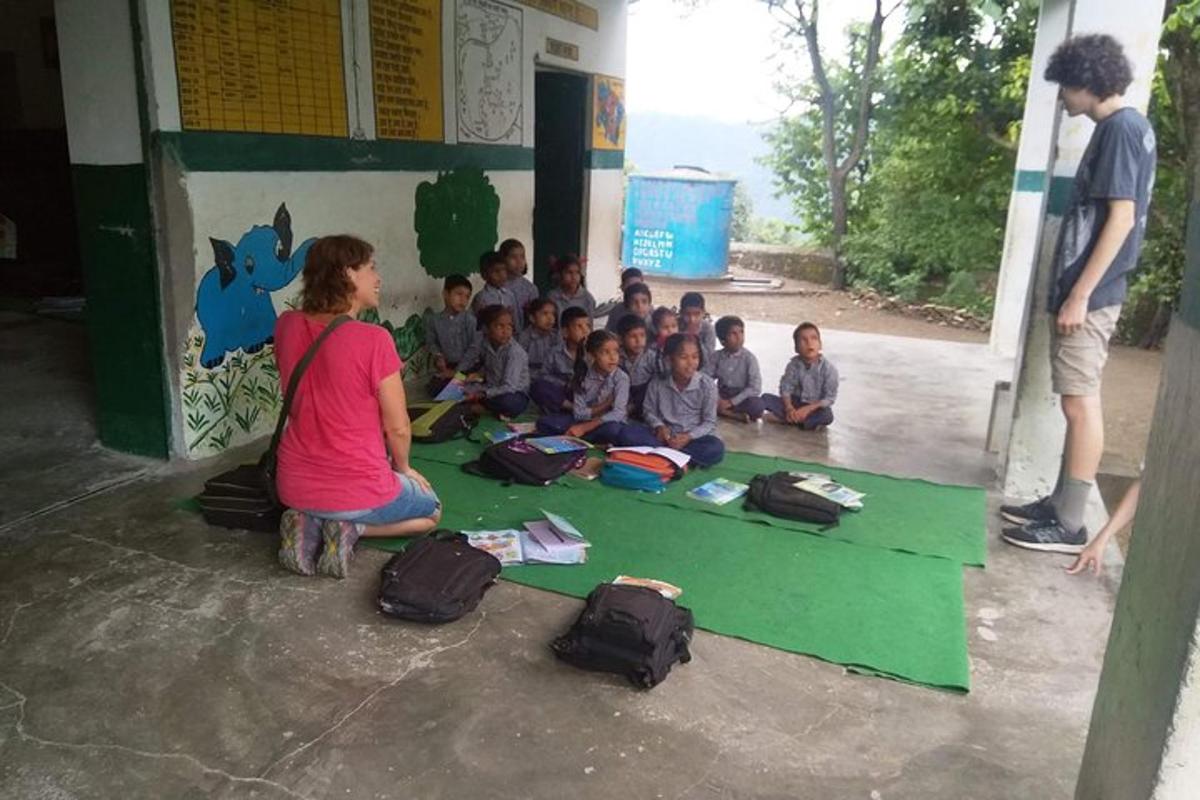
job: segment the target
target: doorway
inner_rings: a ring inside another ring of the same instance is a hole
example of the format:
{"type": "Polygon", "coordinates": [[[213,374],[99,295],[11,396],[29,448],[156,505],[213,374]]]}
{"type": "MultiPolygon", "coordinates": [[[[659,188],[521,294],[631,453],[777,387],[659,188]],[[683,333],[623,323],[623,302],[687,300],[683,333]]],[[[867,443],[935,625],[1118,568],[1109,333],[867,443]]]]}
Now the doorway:
{"type": "Polygon", "coordinates": [[[580,254],[583,223],[583,208],[589,80],[586,76],[559,71],[538,71],[535,76],[535,172],[533,238],[533,280],[543,292],[550,288],[550,257],[571,253],[580,254]]]}

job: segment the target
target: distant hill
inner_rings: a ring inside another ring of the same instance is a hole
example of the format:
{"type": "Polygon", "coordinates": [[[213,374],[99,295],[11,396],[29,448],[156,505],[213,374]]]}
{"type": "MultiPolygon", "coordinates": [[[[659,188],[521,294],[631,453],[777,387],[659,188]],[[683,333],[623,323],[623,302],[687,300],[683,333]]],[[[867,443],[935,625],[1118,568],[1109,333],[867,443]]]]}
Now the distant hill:
{"type": "Polygon", "coordinates": [[[730,123],[712,119],[653,113],[629,113],[627,121],[626,157],[640,171],[658,171],[682,164],[702,167],[710,171],[728,173],[743,183],[751,198],[755,215],[797,222],[788,200],[773,198],[773,175],[769,169],[756,163],[755,158],[766,155],[768,148],[761,136],[767,126],[744,123],[730,123]]]}

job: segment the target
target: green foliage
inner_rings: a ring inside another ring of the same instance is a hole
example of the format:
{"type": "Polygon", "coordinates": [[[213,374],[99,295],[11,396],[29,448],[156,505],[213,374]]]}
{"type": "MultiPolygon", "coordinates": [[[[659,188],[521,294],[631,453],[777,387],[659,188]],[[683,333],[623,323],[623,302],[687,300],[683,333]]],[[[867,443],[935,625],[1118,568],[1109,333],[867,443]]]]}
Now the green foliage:
{"type": "Polygon", "coordinates": [[[499,196],[484,173],[475,168],[462,168],[439,173],[435,182],[422,182],[416,189],[414,221],[421,264],[432,277],[443,277],[455,273],[469,274],[477,270],[480,255],[496,246],[498,235],[499,196]]]}
{"type": "Polygon", "coordinates": [[[742,183],[739,182],[735,184],[731,217],[730,236],[733,241],[751,241],[753,216],[753,203],[752,199],[742,183]]]}
{"type": "MultiPolygon", "coordinates": [[[[1036,4],[1017,0],[980,4],[966,0],[910,1],[904,31],[882,62],[876,83],[875,104],[866,155],[849,184],[849,231],[843,246],[851,281],[912,300],[929,299],[986,314],[992,301],[978,275],[998,269],[1037,14],[1036,4]]],[[[792,198],[804,232],[821,244],[828,244],[830,227],[828,192],[821,150],[821,117],[811,105],[795,117],[782,121],[768,137],[778,188],[792,198]]],[[[839,101],[837,126],[845,133],[851,124],[865,39],[861,29],[852,30],[848,63],[830,65],[828,72],[839,101]]],[[[792,89],[794,99],[813,95],[813,87],[805,83],[792,89]]]]}

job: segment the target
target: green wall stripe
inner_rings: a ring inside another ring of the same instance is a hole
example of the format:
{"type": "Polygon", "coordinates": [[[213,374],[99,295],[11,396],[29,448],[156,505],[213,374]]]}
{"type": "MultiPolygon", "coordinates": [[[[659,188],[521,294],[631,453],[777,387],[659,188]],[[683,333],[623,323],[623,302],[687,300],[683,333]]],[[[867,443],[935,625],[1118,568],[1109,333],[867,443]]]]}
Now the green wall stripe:
{"type": "MultiPolygon", "coordinates": [[[[1060,216],[1064,214],[1069,203],[1071,192],[1074,182],[1073,177],[1061,176],[1051,176],[1047,204],[1047,213],[1053,215],[1060,216]]],[[[1040,193],[1046,190],[1046,171],[1032,170],[1017,170],[1014,177],[1014,191],[1019,192],[1040,193]]]]}
{"type": "Polygon", "coordinates": [[[624,150],[589,150],[587,154],[586,162],[589,169],[595,170],[604,169],[623,169],[624,165],[624,150]]]}
{"type": "Polygon", "coordinates": [[[89,344],[95,377],[98,424],[101,442],[106,446],[132,453],[164,458],[168,455],[169,429],[159,299],[145,166],[139,164],[113,166],[71,165],[86,293],[89,344]]]}
{"type": "Polygon", "coordinates": [[[473,144],[451,145],[442,143],[381,140],[367,141],[338,138],[248,133],[200,132],[172,132],[158,131],[151,136],[155,147],[190,171],[201,172],[264,171],[436,171],[464,167],[474,167],[491,171],[531,171],[534,167],[534,150],[525,147],[473,144]]]}

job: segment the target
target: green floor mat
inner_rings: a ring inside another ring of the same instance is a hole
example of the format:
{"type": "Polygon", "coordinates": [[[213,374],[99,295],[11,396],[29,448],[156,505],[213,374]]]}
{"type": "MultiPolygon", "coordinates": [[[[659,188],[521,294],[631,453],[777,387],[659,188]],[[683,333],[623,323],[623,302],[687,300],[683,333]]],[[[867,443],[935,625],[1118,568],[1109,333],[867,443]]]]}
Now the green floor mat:
{"type": "MultiPolygon", "coordinates": [[[[435,484],[447,508],[442,525],[455,529],[519,527],[522,522],[538,518],[541,507],[567,516],[592,542],[588,564],[570,567],[530,566],[507,567],[503,575],[508,580],[579,597],[620,573],[663,579],[684,587],[683,604],[693,609],[698,625],[706,630],[817,657],[864,672],[965,692],[969,687],[961,566],[953,561],[853,545],[714,514],[691,512],[658,503],[602,502],[567,484],[544,487],[509,486],[464,474],[456,465],[420,460],[415,465],[435,484]]],[[[391,550],[403,546],[396,540],[362,540],[364,544],[391,550]]],[[[632,496],[607,486],[602,491],[612,499],[632,496]]]]}
{"type": "MultiPolygon", "coordinates": [[[[826,537],[868,546],[945,558],[970,566],[984,566],[986,559],[986,494],[983,488],[945,485],[917,479],[904,479],[769,456],[731,451],[720,464],[708,470],[694,470],[659,494],[627,492],[629,498],[822,535],[826,537]],[[839,526],[824,530],[818,525],[787,520],[757,512],[744,511],[741,499],[721,507],[688,498],[687,490],[720,476],[747,484],[753,476],[780,470],[823,472],[866,494],[863,511],[843,513],[839,526]]],[[[459,439],[434,445],[414,445],[413,458],[456,465],[477,457],[484,445],[459,439]]],[[[613,491],[599,483],[566,478],[566,485],[586,490],[613,491]]],[[[484,421],[476,431],[482,432],[503,426],[496,421],[484,421]]]]}
{"type": "Polygon", "coordinates": [[[970,566],[984,566],[986,558],[986,493],[982,488],[944,485],[916,479],[905,479],[741,452],[728,452],[721,463],[709,470],[697,470],[670,484],[662,494],[636,493],[636,497],[643,502],[661,504],[727,517],[820,534],[826,537],[863,545],[949,559],[970,566]],[[783,519],[762,513],[744,510],[742,499],[720,507],[687,497],[687,491],[719,476],[747,484],[754,475],[771,473],[780,470],[822,472],[866,495],[862,511],[842,513],[839,525],[825,530],[814,524],[783,519]]]}

